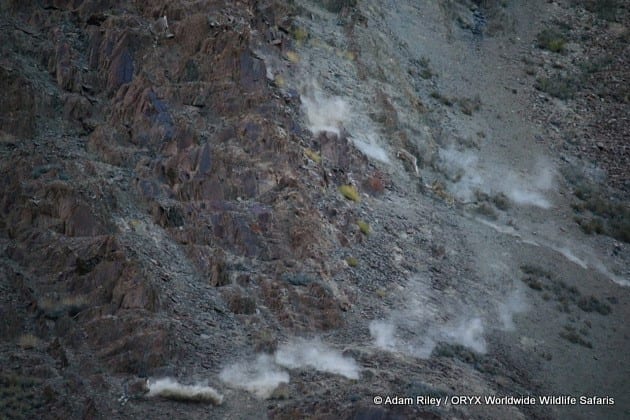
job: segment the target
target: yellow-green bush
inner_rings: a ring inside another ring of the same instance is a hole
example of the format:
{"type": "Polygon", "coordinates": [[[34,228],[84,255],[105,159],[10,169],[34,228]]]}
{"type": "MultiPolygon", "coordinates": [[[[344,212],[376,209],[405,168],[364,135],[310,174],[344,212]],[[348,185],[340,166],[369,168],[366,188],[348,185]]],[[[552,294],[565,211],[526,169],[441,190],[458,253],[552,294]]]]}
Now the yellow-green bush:
{"type": "Polygon", "coordinates": [[[300,43],[304,41],[308,38],[309,34],[308,34],[307,30],[301,27],[298,27],[293,30],[293,36],[296,41],[300,43]]]}
{"type": "Polygon", "coordinates": [[[292,63],[298,63],[300,60],[299,54],[293,51],[290,51],[286,52],[286,58],[292,63]]]}
{"type": "Polygon", "coordinates": [[[356,202],[360,202],[360,195],[358,191],[354,186],[350,185],[343,185],[339,187],[339,192],[347,199],[356,202]]]}
{"type": "Polygon", "coordinates": [[[317,152],[311,149],[307,148],[304,152],[307,157],[316,163],[318,163],[318,165],[321,161],[321,155],[317,152]]]}
{"type": "Polygon", "coordinates": [[[564,52],[565,48],[566,41],[563,35],[558,31],[549,29],[545,29],[537,35],[537,43],[540,48],[546,49],[552,52],[559,53],[564,52]]]}
{"type": "Polygon", "coordinates": [[[371,231],[370,226],[368,223],[363,220],[359,220],[358,219],[357,224],[361,232],[366,235],[369,235],[371,231]]]}

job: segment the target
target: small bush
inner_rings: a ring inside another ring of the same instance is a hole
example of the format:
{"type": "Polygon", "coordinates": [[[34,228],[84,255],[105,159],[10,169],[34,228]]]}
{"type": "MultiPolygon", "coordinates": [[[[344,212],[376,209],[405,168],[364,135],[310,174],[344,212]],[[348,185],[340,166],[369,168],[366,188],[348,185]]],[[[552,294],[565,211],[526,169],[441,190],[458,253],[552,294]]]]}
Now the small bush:
{"type": "Polygon", "coordinates": [[[433,91],[430,95],[432,98],[437,100],[442,104],[450,107],[454,105],[452,100],[436,91],[433,91]]]}
{"type": "Polygon", "coordinates": [[[581,73],[585,76],[589,76],[603,71],[610,67],[610,66],[614,61],[613,57],[607,54],[606,56],[594,58],[580,63],[579,66],[581,73]]]}
{"type": "Polygon", "coordinates": [[[434,349],[432,353],[432,357],[440,357],[457,359],[465,363],[473,365],[476,367],[481,361],[481,357],[471,350],[464,346],[459,344],[439,343],[434,349]]]}
{"type": "Polygon", "coordinates": [[[385,184],[381,176],[373,175],[368,178],[364,183],[364,186],[367,191],[372,194],[375,195],[383,193],[385,188],[385,184]]]}
{"type": "Polygon", "coordinates": [[[296,52],[292,51],[288,51],[286,54],[286,58],[292,63],[297,63],[300,61],[300,57],[299,56],[296,52]]]}
{"type": "Polygon", "coordinates": [[[360,197],[359,193],[355,187],[351,185],[343,185],[339,187],[339,192],[347,199],[356,202],[360,202],[360,197]]]}
{"type": "Polygon", "coordinates": [[[585,312],[597,312],[602,315],[606,315],[610,314],[612,310],[610,306],[607,304],[598,300],[598,299],[593,296],[587,297],[584,296],[578,300],[577,305],[579,308],[585,312]]]}
{"type": "Polygon", "coordinates": [[[548,78],[542,77],[537,79],[535,86],[535,88],[559,99],[565,100],[573,98],[577,89],[578,81],[572,77],[564,77],[559,75],[555,75],[548,78]]]}
{"type": "Polygon", "coordinates": [[[307,157],[313,161],[318,164],[321,162],[321,155],[317,152],[311,149],[307,148],[304,152],[307,157]]]}
{"type": "Polygon", "coordinates": [[[534,290],[541,291],[543,290],[543,285],[541,281],[535,277],[529,276],[522,278],[523,282],[527,284],[530,288],[534,290]]]}
{"type": "Polygon", "coordinates": [[[630,243],[630,215],[627,213],[621,217],[614,219],[609,222],[609,229],[608,231],[609,235],[618,240],[630,243]]]}
{"type": "Polygon", "coordinates": [[[551,278],[551,274],[549,272],[538,266],[532,265],[524,265],[519,268],[523,271],[523,273],[532,275],[538,277],[540,277],[551,278]]]}
{"type": "Polygon", "coordinates": [[[370,226],[368,223],[362,220],[358,220],[357,223],[358,226],[361,232],[365,235],[369,235],[371,231],[370,226]]]}
{"type": "Polygon", "coordinates": [[[598,18],[610,21],[615,21],[619,18],[620,14],[618,13],[620,4],[621,4],[620,0],[584,0],[584,7],[589,11],[596,14],[598,18]]]}
{"type": "Polygon", "coordinates": [[[475,212],[488,218],[492,220],[497,220],[498,216],[496,212],[491,206],[486,203],[482,203],[477,206],[474,209],[475,212]]]}
{"type": "Polygon", "coordinates": [[[358,266],[358,259],[354,257],[348,257],[347,259],[346,257],[346,262],[350,267],[354,267],[358,266]]]}
{"type": "Polygon", "coordinates": [[[574,219],[586,234],[603,234],[625,242],[630,242],[630,208],[624,203],[604,195],[604,192],[598,190],[596,186],[586,182],[582,182],[574,189],[574,195],[581,201],[573,204],[572,207],[579,215],[574,219]]]}
{"type": "Polygon", "coordinates": [[[557,53],[561,53],[565,51],[566,40],[561,33],[555,30],[550,29],[546,29],[537,34],[537,47],[545,49],[557,53]]]}
{"type": "Polygon", "coordinates": [[[303,42],[307,39],[309,35],[305,28],[300,27],[296,27],[293,31],[293,36],[295,40],[299,43],[303,42]]]}
{"type": "Polygon", "coordinates": [[[420,76],[424,79],[426,80],[431,78],[433,77],[433,73],[430,69],[426,68],[420,72],[420,76]]]}
{"type": "Polygon", "coordinates": [[[582,338],[579,333],[575,331],[575,329],[571,326],[565,326],[565,330],[559,333],[560,337],[572,343],[580,345],[587,348],[593,348],[592,343],[582,338]]]}
{"type": "Polygon", "coordinates": [[[509,209],[510,207],[510,202],[507,196],[503,193],[499,193],[492,197],[492,201],[495,206],[500,210],[505,211],[509,209]]]}
{"type": "Polygon", "coordinates": [[[286,86],[286,81],[283,76],[279,75],[276,75],[274,79],[274,83],[277,87],[281,88],[285,86],[286,86]]]}
{"type": "Polygon", "coordinates": [[[601,220],[597,218],[575,218],[576,221],[580,227],[583,232],[589,235],[594,234],[604,234],[604,226],[601,220]]]}
{"type": "Polygon", "coordinates": [[[459,105],[461,111],[466,115],[471,115],[475,112],[481,108],[481,101],[478,95],[474,98],[462,98],[457,101],[459,105]]]}

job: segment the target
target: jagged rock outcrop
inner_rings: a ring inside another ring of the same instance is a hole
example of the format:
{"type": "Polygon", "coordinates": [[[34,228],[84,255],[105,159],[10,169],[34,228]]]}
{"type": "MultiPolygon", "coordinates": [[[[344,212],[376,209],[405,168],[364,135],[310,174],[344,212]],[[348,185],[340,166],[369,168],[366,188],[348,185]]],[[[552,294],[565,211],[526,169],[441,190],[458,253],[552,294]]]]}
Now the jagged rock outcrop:
{"type": "MultiPolygon", "coordinates": [[[[267,315],[286,328],[302,331],[329,330],[343,323],[336,295],[322,282],[319,273],[331,270],[325,256],[333,249],[335,237],[324,233],[329,219],[320,213],[311,186],[323,185],[324,171],[304,172],[303,146],[311,143],[322,150],[335,184],[348,183],[348,172],[367,169],[367,161],[344,139],[322,137],[315,139],[299,128],[297,105],[267,80],[265,63],[253,49],[261,32],[266,42],[281,36],[283,49],[293,42],[276,25],[288,26],[291,7],[273,2],[251,2],[235,7],[228,2],[208,1],[195,5],[174,4],[129,6],[120,2],[52,1],[27,5],[15,3],[3,6],[3,57],[1,72],[0,131],[12,157],[2,161],[0,225],[4,235],[4,256],[29,292],[13,304],[27,309],[22,315],[38,322],[37,335],[52,342],[47,350],[63,369],[71,369],[91,352],[97,359],[91,362],[113,372],[146,375],[168,363],[169,357],[180,352],[170,315],[175,305],[166,296],[158,278],[171,279],[165,266],[148,258],[144,248],[134,249],[129,235],[147,235],[155,229],[130,215],[138,209],[183,250],[189,270],[211,287],[229,287],[224,295],[230,312],[249,317],[263,304],[267,315]],[[257,262],[255,284],[234,284],[239,272],[234,265],[243,258],[257,262]],[[167,12],[172,37],[157,37],[150,29],[155,19],[167,12]],[[287,271],[292,277],[312,273],[308,284],[296,286],[282,278],[287,271]]],[[[19,319],[6,318],[6,336],[15,336],[26,327],[19,319]]],[[[346,4],[324,4],[335,11],[346,4]]]]}

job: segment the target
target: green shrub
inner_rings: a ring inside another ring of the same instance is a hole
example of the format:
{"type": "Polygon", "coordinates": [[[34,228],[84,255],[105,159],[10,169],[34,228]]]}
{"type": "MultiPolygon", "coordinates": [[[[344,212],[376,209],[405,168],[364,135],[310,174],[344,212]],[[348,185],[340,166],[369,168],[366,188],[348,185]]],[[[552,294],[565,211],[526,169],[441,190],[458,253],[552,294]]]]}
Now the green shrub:
{"type": "Polygon", "coordinates": [[[597,312],[603,315],[609,315],[612,311],[611,307],[607,304],[600,301],[593,296],[587,297],[584,296],[578,300],[577,305],[579,308],[586,312],[597,312]]]}
{"type": "Polygon", "coordinates": [[[573,195],[581,201],[573,203],[572,207],[578,214],[574,220],[586,234],[603,234],[625,242],[630,242],[630,207],[619,199],[611,198],[593,184],[582,180],[577,180],[573,195]]]}
{"type": "Polygon", "coordinates": [[[472,115],[472,113],[478,111],[481,107],[481,101],[479,95],[474,98],[461,98],[457,101],[462,112],[467,115],[472,115]]]}
{"type": "Polygon", "coordinates": [[[561,53],[565,51],[566,40],[561,33],[555,30],[550,29],[546,29],[537,34],[537,46],[544,49],[557,53],[561,53]]]}
{"type": "Polygon", "coordinates": [[[538,78],[535,84],[535,88],[552,96],[563,100],[572,99],[574,96],[579,84],[578,81],[575,77],[555,75],[547,78],[545,77],[538,78]]]}
{"type": "Polygon", "coordinates": [[[444,105],[449,106],[453,106],[453,101],[447,97],[442,95],[438,92],[434,91],[429,95],[433,98],[437,100],[444,105]]]}
{"type": "Polygon", "coordinates": [[[301,27],[296,27],[293,31],[293,35],[294,39],[298,42],[303,42],[307,39],[309,35],[307,30],[301,27]]]}
{"type": "Polygon", "coordinates": [[[499,217],[493,207],[486,203],[482,203],[478,205],[474,208],[475,212],[488,218],[492,220],[495,220],[499,217]]]}
{"type": "Polygon", "coordinates": [[[311,149],[307,148],[306,148],[304,152],[307,157],[313,161],[318,164],[321,162],[321,155],[317,152],[311,149]]]}
{"type": "Polygon", "coordinates": [[[530,288],[534,290],[541,291],[543,290],[543,285],[539,279],[535,277],[531,276],[527,276],[522,279],[522,281],[526,283],[530,288]]]}
{"type": "Polygon", "coordinates": [[[369,235],[371,231],[370,226],[368,223],[363,220],[359,220],[358,219],[357,224],[361,232],[366,235],[369,235]]]}
{"type": "Polygon", "coordinates": [[[620,0],[583,0],[584,6],[587,10],[591,12],[596,14],[600,19],[611,21],[617,21],[620,15],[619,11],[619,7],[621,2],[620,0]]]}
{"type": "Polygon", "coordinates": [[[522,265],[520,268],[523,273],[532,275],[538,277],[542,277],[551,278],[551,274],[549,272],[538,266],[533,265],[529,265],[525,264],[527,265],[522,265]]]}
{"type": "Polygon", "coordinates": [[[578,224],[583,232],[589,235],[594,234],[604,234],[604,226],[602,222],[599,218],[590,218],[582,217],[574,218],[578,224]]]}
{"type": "Polygon", "coordinates": [[[492,201],[495,206],[500,210],[505,211],[509,209],[510,207],[510,202],[507,196],[503,193],[499,193],[492,197],[492,201]]]}
{"type": "Polygon", "coordinates": [[[576,332],[574,327],[568,325],[565,326],[565,330],[559,333],[560,337],[572,343],[580,345],[587,348],[593,348],[592,343],[582,338],[578,332],[576,332]]]}
{"type": "Polygon", "coordinates": [[[356,202],[360,202],[360,197],[359,193],[355,187],[350,185],[343,185],[339,187],[339,192],[347,199],[356,202]]]}
{"type": "Polygon", "coordinates": [[[420,72],[420,76],[424,79],[429,79],[433,77],[433,72],[429,69],[424,69],[420,72]]]}

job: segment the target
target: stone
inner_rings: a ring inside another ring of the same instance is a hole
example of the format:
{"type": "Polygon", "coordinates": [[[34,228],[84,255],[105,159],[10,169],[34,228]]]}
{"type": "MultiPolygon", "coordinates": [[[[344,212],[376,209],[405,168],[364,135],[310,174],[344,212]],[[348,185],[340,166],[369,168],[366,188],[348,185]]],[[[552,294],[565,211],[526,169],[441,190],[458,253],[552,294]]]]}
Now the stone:
{"type": "Polygon", "coordinates": [[[0,131],[20,137],[31,137],[36,133],[35,116],[35,92],[31,84],[27,78],[20,76],[17,71],[0,66],[0,89],[3,93],[0,97],[0,131]]]}

